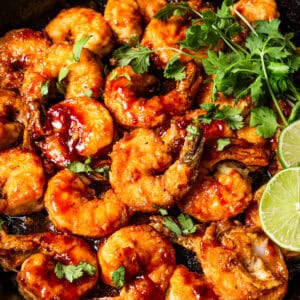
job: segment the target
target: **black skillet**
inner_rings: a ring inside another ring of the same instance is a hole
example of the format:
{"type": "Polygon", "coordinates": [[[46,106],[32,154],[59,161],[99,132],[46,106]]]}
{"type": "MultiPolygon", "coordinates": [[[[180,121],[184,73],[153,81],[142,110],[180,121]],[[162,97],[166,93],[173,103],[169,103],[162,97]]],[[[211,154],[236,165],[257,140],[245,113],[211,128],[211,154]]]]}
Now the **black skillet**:
{"type": "MultiPolygon", "coordinates": [[[[106,0],[9,0],[11,1],[0,0],[0,37],[8,30],[24,27],[28,27],[39,30],[45,26],[61,9],[79,5],[87,6],[103,12],[106,0]]],[[[295,36],[294,41],[297,46],[300,46],[300,0],[277,0],[278,6],[280,12],[281,28],[283,32],[294,32],[295,36]]],[[[0,268],[0,300],[11,300],[9,299],[19,300],[24,299],[17,293],[17,286],[14,278],[14,274],[9,272],[3,272],[0,268]]],[[[284,300],[300,300],[300,261],[289,263],[288,266],[290,275],[289,290],[284,300]]],[[[186,265],[192,270],[197,271],[199,266],[192,253],[176,246],[178,262],[186,265]]],[[[10,220],[12,227],[22,227],[22,218],[15,218],[10,220]]],[[[106,290],[101,289],[99,292],[91,293],[90,296],[104,296],[106,290]]],[[[223,1],[217,0],[208,1],[218,6],[223,1]]],[[[31,228],[22,229],[26,231],[31,228]]]]}

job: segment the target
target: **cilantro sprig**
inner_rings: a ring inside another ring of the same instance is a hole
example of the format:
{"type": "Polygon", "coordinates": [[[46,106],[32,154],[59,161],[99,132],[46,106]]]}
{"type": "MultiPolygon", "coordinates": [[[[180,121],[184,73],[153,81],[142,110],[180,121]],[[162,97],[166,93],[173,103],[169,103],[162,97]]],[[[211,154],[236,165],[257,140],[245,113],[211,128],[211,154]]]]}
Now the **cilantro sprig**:
{"type": "Polygon", "coordinates": [[[120,267],[113,271],[112,276],[112,280],[115,285],[119,288],[122,288],[125,284],[125,280],[126,270],[124,266],[120,266],[120,267]]]}
{"type": "Polygon", "coordinates": [[[56,263],[54,271],[56,275],[59,279],[65,278],[66,279],[71,283],[75,280],[80,278],[86,273],[91,276],[92,276],[96,273],[97,269],[96,267],[86,262],[81,262],[77,265],[66,265],[62,263],[58,262],[59,263],[56,263]]]}

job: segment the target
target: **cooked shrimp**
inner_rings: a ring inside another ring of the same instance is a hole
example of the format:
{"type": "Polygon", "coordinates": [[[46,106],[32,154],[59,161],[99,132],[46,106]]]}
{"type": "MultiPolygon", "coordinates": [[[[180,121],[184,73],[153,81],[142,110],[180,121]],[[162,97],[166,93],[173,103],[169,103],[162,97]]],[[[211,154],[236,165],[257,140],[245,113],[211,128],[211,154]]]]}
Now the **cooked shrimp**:
{"type": "Polygon", "coordinates": [[[118,123],[125,127],[139,127],[150,128],[162,123],[166,119],[167,115],[172,115],[181,114],[192,105],[194,96],[197,92],[201,82],[201,78],[197,66],[191,62],[186,67],[186,78],[177,82],[176,88],[164,95],[158,96],[153,96],[149,98],[141,96],[146,91],[150,88],[158,84],[158,80],[153,76],[146,74],[138,74],[134,72],[130,66],[118,67],[109,75],[105,85],[104,100],[107,107],[111,112],[118,123]]]}
{"type": "Polygon", "coordinates": [[[24,81],[21,90],[22,95],[27,101],[41,100],[41,87],[45,82],[50,81],[57,80],[60,72],[63,67],[69,70],[67,76],[60,84],[65,91],[65,98],[80,97],[85,95],[87,91],[91,92],[93,98],[98,98],[101,94],[101,90],[104,85],[104,77],[102,72],[103,66],[100,60],[90,51],[84,48],[81,53],[79,62],[70,63],[70,59],[72,59],[72,52],[73,48],[71,45],[63,44],[53,44],[48,50],[43,64],[36,64],[27,70],[24,76],[24,81]]]}
{"type": "MultiPolygon", "coordinates": [[[[117,287],[116,283],[112,280],[112,275],[114,271],[121,267],[125,267],[125,285],[121,292],[123,299],[132,299],[128,293],[134,294],[132,288],[127,289],[127,286],[131,284],[135,285],[138,276],[140,283],[150,280],[156,288],[152,290],[152,297],[161,297],[165,292],[169,284],[169,281],[175,268],[176,261],[175,252],[171,244],[167,239],[157,232],[150,225],[133,225],[119,229],[114,233],[99,247],[98,254],[98,258],[101,269],[101,277],[104,283],[117,287]]],[[[150,299],[149,297],[143,298],[141,294],[139,299],[150,299]]],[[[150,285],[145,283],[145,287],[150,285]]]]}
{"type": "Polygon", "coordinates": [[[94,99],[85,97],[77,97],[79,98],[68,99],[54,105],[48,110],[47,115],[51,128],[49,129],[51,133],[46,136],[44,140],[39,142],[38,145],[46,157],[60,167],[65,167],[70,161],[79,160],[83,157],[93,156],[103,149],[111,144],[113,137],[113,122],[111,117],[104,105],[94,99]]]}
{"type": "Polygon", "coordinates": [[[279,17],[279,13],[277,7],[276,1],[274,0],[239,0],[236,4],[235,2],[235,7],[248,21],[253,22],[259,20],[269,20],[275,19],[279,17]]]}
{"type": "Polygon", "coordinates": [[[266,235],[257,229],[239,225],[235,226],[225,223],[221,223],[217,224],[213,223],[208,228],[201,242],[200,252],[199,257],[203,271],[209,283],[212,284],[214,291],[221,299],[228,299],[232,300],[237,299],[282,299],[287,290],[288,275],[288,271],[279,248],[270,241],[266,235]]]}
{"type": "Polygon", "coordinates": [[[143,31],[143,22],[147,24],[153,17],[167,2],[166,0],[155,0],[147,3],[141,0],[125,0],[121,2],[113,0],[108,0],[104,13],[104,17],[110,25],[119,43],[124,43],[131,44],[137,42],[141,38],[143,31]]]}
{"type": "Polygon", "coordinates": [[[49,45],[49,41],[45,38],[41,32],[30,30],[32,29],[19,29],[17,30],[13,30],[7,33],[0,40],[0,88],[11,89],[17,89],[21,87],[23,79],[23,73],[27,68],[43,61],[49,45]]]}
{"type": "Polygon", "coordinates": [[[43,203],[42,198],[44,190],[45,180],[45,176],[43,166],[41,160],[37,154],[24,150],[16,148],[11,148],[1,151],[0,152],[0,182],[1,194],[0,211],[5,214],[10,215],[17,215],[28,214],[39,211],[43,208],[43,203]]]}
{"type": "Polygon", "coordinates": [[[78,237],[65,235],[61,235],[48,232],[43,234],[37,253],[32,255],[23,262],[21,269],[18,273],[16,278],[19,285],[19,289],[22,295],[27,299],[59,299],[63,300],[72,299],[78,299],[94,287],[98,279],[98,275],[97,256],[88,245],[85,241],[78,237]],[[61,263],[65,265],[78,265],[82,262],[88,263],[93,267],[95,271],[93,275],[83,272],[83,276],[71,282],[64,278],[59,278],[55,272],[55,267],[57,263],[61,263]]]}
{"type": "Polygon", "coordinates": [[[128,133],[114,145],[111,155],[112,161],[110,177],[110,182],[113,188],[122,201],[134,210],[146,212],[155,211],[154,204],[164,207],[170,207],[187,192],[195,178],[202,150],[201,134],[193,139],[187,137],[180,153],[179,158],[172,163],[172,158],[170,145],[164,143],[160,136],[150,129],[144,129],[140,128],[128,133]]]}
{"type": "Polygon", "coordinates": [[[62,170],[49,180],[44,199],[46,209],[52,222],[57,229],[61,231],[68,232],[78,235],[95,238],[105,236],[113,232],[125,224],[128,220],[129,215],[126,207],[118,199],[112,190],[108,190],[103,197],[103,199],[97,199],[90,188],[75,174],[68,170],[62,170]]]}
{"type": "Polygon", "coordinates": [[[217,300],[218,298],[213,291],[211,286],[207,283],[204,276],[194,272],[190,272],[186,267],[182,265],[178,265],[175,270],[170,280],[170,285],[166,295],[166,300],[186,300],[184,299],[196,300],[200,299],[207,300],[217,300]]]}
{"type": "Polygon", "coordinates": [[[211,177],[198,178],[196,184],[194,184],[182,201],[178,203],[179,206],[182,211],[194,217],[200,221],[206,222],[220,220],[228,219],[235,216],[243,211],[249,204],[252,199],[252,191],[251,184],[245,173],[245,171],[233,164],[223,163],[218,166],[216,173],[211,177]]]}
{"type": "Polygon", "coordinates": [[[101,57],[109,53],[112,49],[114,45],[112,30],[105,20],[101,13],[90,8],[78,7],[74,7],[68,9],[62,10],[55,18],[51,20],[45,28],[46,32],[54,43],[61,43],[66,42],[72,44],[76,41],[88,36],[91,36],[85,47],[101,57]]]}

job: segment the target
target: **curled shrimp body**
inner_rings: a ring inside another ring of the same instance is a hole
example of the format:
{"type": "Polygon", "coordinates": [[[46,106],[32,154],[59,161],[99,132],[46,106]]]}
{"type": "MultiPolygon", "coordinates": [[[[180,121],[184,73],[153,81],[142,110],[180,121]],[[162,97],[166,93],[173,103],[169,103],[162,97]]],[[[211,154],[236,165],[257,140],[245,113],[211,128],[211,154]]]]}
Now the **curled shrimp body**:
{"type": "Polygon", "coordinates": [[[248,21],[253,22],[259,20],[270,20],[275,19],[279,17],[279,13],[277,7],[277,5],[275,0],[239,0],[236,4],[235,2],[235,7],[248,21]]]}
{"type": "Polygon", "coordinates": [[[194,272],[190,272],[184,265],[178,265],[175,270],[170,280],[170,285],[166,294],[166,300],[181,300],[188,299],[195,300],[199,299],[208,300],[217,300],[218,298],[213,291],[211,286],[207,283],[203,275],[194,272]]]}
{"type": "Polygon", "coordinates": [[[10,148],[0,152],[0,185],[2,198],[0,201],[0,211],[5,214],[10,215],[17,215],[28,214],[39,211],[43,208],[43,203],[42,198],[44,190],[45,180],[45,176],[43,166],[41,160],[37,154],[17,148],[10,148]]]}
{"type": "Polygon", "coordinates": [[[215,292],[221,299],[273,299],[282,299],[287,290],[288,272],[283,257],[279,248],[270,241],[267,236],[258,229],[239,225],[235,226],[222,223],[217,224],[213,223],[208,228],[200,244],[200,253],[199,257],[203,271],[208,281],[212,285],[215,292]]]}
{"type": "Polygon", "coordinates": [[[110,27],[100,12],[98,12],[90,8],[78,7],[75,7],[63,10],[52,20],[51,20],[45,28],[45,31],[54,43],[62,43],[66,42],[72,44],[76,41],[88,36],[91,36],[85,47],[101,57],[109,53],[112,49],[114,44],[112,32],[110,27]]]}
{"type": "MultiPolygon", "coordinates": [[[[134,226],[123,227],[111,235],[100,247],[98,251],[98,258],[101,270],[101,277],[104,283],[117,287],[115,282],[112,279],[113,272],[122,266],[125,268],[125,286],[121,292],[125,297],[122,299],[133,299],[124,295],[126,295],[127,284],[134,284],[139,276],[139,286],[143,281],[147,287],[152,285],[144,282],[150,280],[156,288],[153,291],[152,297],[158,295],[158,297],[164,294],[169,284],[170,278],[175,268],[175,252],[170,242],[164,237],[148,225],[132,225],[134,226]]],[[[151,299],[142,297],[138,299],[151,299]]]]}
{"type": "Polygon", "coordinates": [[[156,126],[164,121],[168,115],[174,115],[181,114],[192,105],[194,96],[197,92],[201,82],[201,78],[197,66],[191,62],[186,67],[186,77],[181,81],[177,82],[176,88],[164,95],[158,96],[153,96],[149,98],[140,95],[153,86],[157,85],[158,81],[155,77],[147,74],[138,74],[134,72],[130,66],[121,67],[117,67],[109,76],[105,86],[104,99],[106,105],[118,123],[125,127],[136,127],[151,128],[156,126]]]}
{"type": "Polygon", "coordinates": [[[75,174],[68,170],[62,170],[49,180],[44,199],[46,209],[52,222],[58,230],[70,232],[74,234],[89,237],[100,237],[108,235],[126,223],[128,219],[128,213],[125,205],[120,202],[112,190],[107,191],[102,199],[97,199],[91,189],[75,174]]]}
{"type": "Polygon", "coordinates": [[[85,97],[77,97],[79,98],[67,99],[54,105],[48,110],[47,115],[51,129],[50,134],[45,137],[44,141],[39,142],[38,145],[45,156],[59,166],[63,167],[72,161],[78,160],[82,157],[86,157],[95,155],[101,150],[110,145],[113,138],[113,122],[111,117],[104,105],[94,99],[85,97]]]}
{"type": "Polygon", "coordinates": [[[186,193],[195,177],[202,150],[202,145],[201,136],[197,136],[194,140],[186,139],[178,158],[173,162],[170,148],[168,144],[164,143],[161,137],[152,130],[139,128],[128,133],[114,145],[111,155],[112,161],[110,177],[110,181],[113,188],[122,201],[134,210],[146,212],[155,211],[154,204],[164,207],[170,207],[186,193]]]}
{"type": "Polygon", "coordinates": [[[206,222],[227,219],[232,217],[242,212],[249,204],[252,199],[252,191],[251,184],[247,177],[242,170],[235,166],[228,163],[223,163],[219,165],[217,170],[213,177],[199,178],[184,198],[178,205],[182,211],[192,216],[201,221],[206,222]]]}
{"type": "Polygon", "coordinates": [[[16,30],[13,30],[9,32],[0,39],[0,88],[11,89],[18,89],[21,87],[23,79],[23,71],[36,64],[39,64],[44,59],[49,47],[49,41],[45,38],[41,32],[30,30],[32,29],[20,29],[16,30]]]}
{"type": "Polygon", "coordinates": [[[110,25],[119,43],[125,43],[129,44],[134,42],[134,37],[137,37],[137,41],[141,38],[143,31],[143,22],[147,23],[153,18],[154,14],[160,10],[167,2],[166,0],[155,0],[147,3],[141,0],[127,0],[120,2],[113,0],[108,0],[104,13],[104,16],[110,25]]]}
{"type": "Polygon", "coordinates": [[[55,234],[49,232],[43,234],[37,252],[25,260],[16,278],[19,285],[19,289],[22,295],[27,299],[59,299],[64,300],[79,299],[97,284],[98,277],[97,257],[85,241],[80,238],[72,236],[55,234]],[[83,272],[83,276],[71,282],[65,278],[59,278],[54,271],[57,262],[67,265],[78,265],[82,262],[88,263],[94,267],[96,272],[92,275],[83,272]]]}

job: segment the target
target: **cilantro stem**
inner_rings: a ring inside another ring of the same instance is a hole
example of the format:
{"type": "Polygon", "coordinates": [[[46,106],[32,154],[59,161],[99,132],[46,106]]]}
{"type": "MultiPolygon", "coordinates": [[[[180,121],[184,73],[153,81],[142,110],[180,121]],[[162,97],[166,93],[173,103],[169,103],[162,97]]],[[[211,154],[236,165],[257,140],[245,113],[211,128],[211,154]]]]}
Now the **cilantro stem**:
{"type": "Polygon", "coordinates": [[[201,60],[201,58],[197,56],[184,51],[176,48],[170,47],[160,47],[153,49],[152,52],[168,50],[170,50],[178,53],[192,58],[194,59],[201,60]]]}
{"type": "Polygon", "coordinates": [[[243,15],[238,12],[234,6],[232,6],[233,8],[233,10],[238,17],[244,22],[253,33],[254,34],[258,37],[258,35],[254,28],[253,27],[250,23],[243,15]]]}
{"type": "MultiPolygon", "coordinates": [[[[287,126],[288,124],[288,123],[280,107],[272,89],[270,84],[269,79],[266,68],[264,58],[264,48],[263,50],[260,54],[261,61],[263,73],[264,73],[265,78],[268,88],[270,94],[274,104],[281,119],[284,125],[287,126]]],[[[265,45],[267,44],[266,42],[265,45]]]]}
{"type": "Polygon", "coordinates": [[[232,44],[222,32],[214,25],[212,25],[212,27],[219,35],[226,44],[234,53],[239,54],[238,51],[234,48],[232,44]]]}
{"type": "Polygon", "coordinates": [[[300,94],[290,79],[289,78],[288,83],[290,88],[292,92],[295,97],[296,100],[299,101],[300,101],[300,94]]]}

